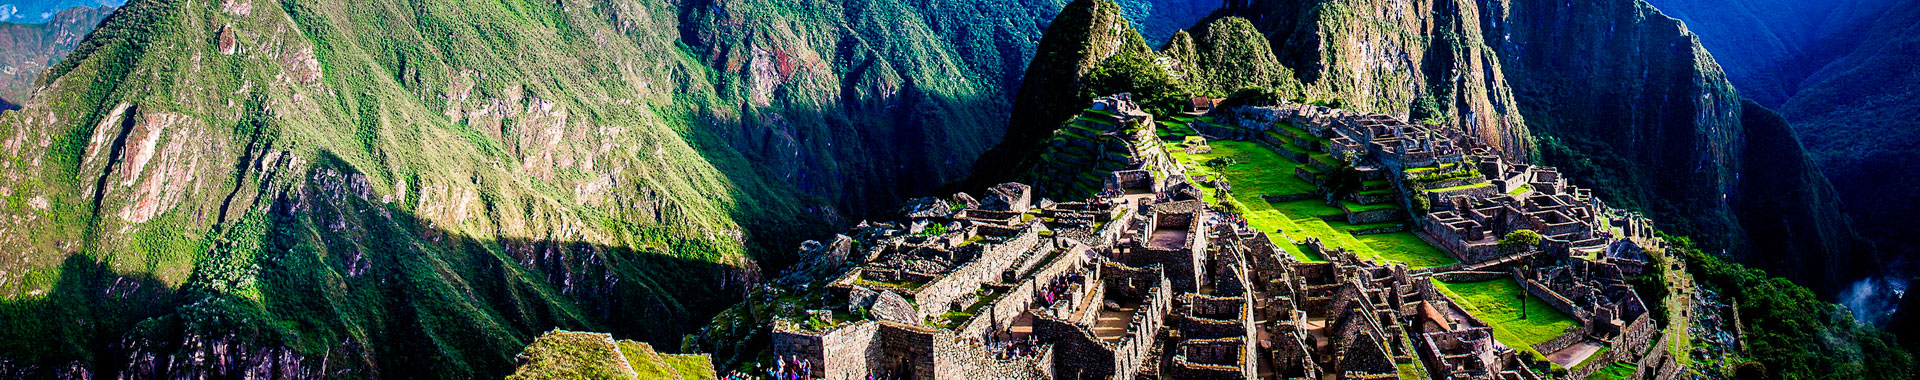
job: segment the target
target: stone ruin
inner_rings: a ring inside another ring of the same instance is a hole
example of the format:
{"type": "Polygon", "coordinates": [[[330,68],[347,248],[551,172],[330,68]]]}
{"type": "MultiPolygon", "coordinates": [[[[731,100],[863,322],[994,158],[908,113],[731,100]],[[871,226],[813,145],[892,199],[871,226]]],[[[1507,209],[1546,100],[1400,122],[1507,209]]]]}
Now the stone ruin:
{"type": "MultiPolygon", "coordinates": [[[[981,199],[966,194],[909,201],[900,223],[861,223],[854,233],[830,246],[860,248],[840,255],[852,266],[826,285],[836,309],[809,311],[810,322],[779,321],[771,335],[773,355],[806,363],[820,379],[1353,379],[1538,380],[1546,377],[1527,368],[1519,350],[1494,340],[1491,326],[1436,289],[1435,277],[1466,270],[1488,273],[1515,262],[1555,264],[1509,271],[1524,288],[1581,323],[1560,338],[1528,348],[1555,353],[1584,344],[1614,347],[1601,361],[1640,360],[1658,330],[1638,296],[1623,281],[1647,263],[1646,247],[1659,248],[1645,219],[1611,210],[1587,191],[1570,186],[1552,168],[1510,164],[1471,150],[1475,143],[1458,132],[1324,107],[1292,106],[1241,110],[1230,119],[1248,126],[1285,120],[1326,139],[1326,149],[1346,154],[1356,163],[1396,172],[1416,167],[1476,167],[1486,177],[1468,179],[1489,191],[1435,195],[1434,210],[1416,222],[1425,238],[1462,259],[1459,267],[1412,270],[1402,265],[1383,265],[1310,239],[1299,245],[1310,252],[1288,252],[1239,218],[1200,201],[1200,192],[1178,166],[1141,159],[1094,169],[1101,183],[1096,194],[1083,200],[1056,203],[1027,185],[1012,183],[991,187],[981,199]],[[1492,248],[1502,234],[1519,229],[1538,230],[1546,241],[1537,249],[1506,257],[1492,248]],[[1305,263],[1297,255],[1312,253],[1329,260],[1305,263]]],[[[1151,121],[1123,96],[1101,98],[1086,117],[1121,123],[1151,121]]],[[[814,243],[812,251],[835,252],[814,243]]]]}

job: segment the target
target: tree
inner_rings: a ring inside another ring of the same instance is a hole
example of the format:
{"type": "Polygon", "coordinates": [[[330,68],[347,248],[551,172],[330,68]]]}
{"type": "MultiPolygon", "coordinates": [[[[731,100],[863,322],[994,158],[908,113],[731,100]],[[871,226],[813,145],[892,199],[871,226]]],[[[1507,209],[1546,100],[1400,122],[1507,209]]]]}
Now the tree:
{"type": "Polygon", "coordinates": [[[1152,53],[1141,53],[1123,52],[1103,62],[1087,73],[1081,97],[1087,99],[1122,93],[1131,93],[1141,108],[1151,114],[1168,115],[1182,112],[1189,104],[1193,92],[1175,78],[1161,65],[1155,62],[1158,56],[1152,53]]]}
{"type": "Polygon", "coordinates": [[[1206,161],[1203,165],[1216,171],[1223,171],[1229,166],[1239,163],[1233,157],[1219,157],[1206,161]]]}
{"type": "Polygon", "coordinates": [[[1522,229],[1510,232],[1503,237],[1498,244],[1499,249],[1503,252],[1510,254],[1522,252],[1531,249],[1537,248],[1542,241],[1542,237],[1535,231],[1528,229],[1522,229]]]}
{"type": "Polygon", "coordinates": [[[1432,209],[1431,201],[1427,196],[1416,191],[1416,195],[1412,196],[1410,199],[1412,210],[1416,215],[1425,215],[1432,209]]]}
{"type": "Polygon", "coordinates": [[[1339,161],[1337,166],[1326,174],[1324,186],[1331,200],[1343,199],[1352,194],[1361,191],[1364,186],[1364,176],[1361,172],[1346,161],[1339,161]]]}

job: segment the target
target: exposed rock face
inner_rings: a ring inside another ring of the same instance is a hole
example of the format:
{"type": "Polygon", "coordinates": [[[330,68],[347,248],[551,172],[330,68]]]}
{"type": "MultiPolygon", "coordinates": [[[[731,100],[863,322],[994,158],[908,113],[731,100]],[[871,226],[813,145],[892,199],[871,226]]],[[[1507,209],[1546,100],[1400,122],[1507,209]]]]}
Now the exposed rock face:
{"type": "Polygon", "coordinates": [[[1217,16],[1237,16],[1251,19],[1268,37],[1281,61],[1296,70],[1310,97],[1338,99],[1357,110],[1383,113],[1410,120],[1437,119],[1474,132],[1512,158],[1524,157],[1531,152],[1531,131],[1519,108],[1499,54],[1486,48],[1500,38],[1486,33],[1498,9],[1486,9],[1472,1],[1441,0],[1403,1],[1356,0],[1293,0],[1271,1],[1231,0],[1217,16]]]}
{"type": "Polygon", "coordinates": [[[0,109],[16,109],[34,90],[41,73],[74,49],[93,28],[114,11],[113,7],[89,7],[81,6],[58,12],[48,22],[33,24],[0,22],[0,109]]]}

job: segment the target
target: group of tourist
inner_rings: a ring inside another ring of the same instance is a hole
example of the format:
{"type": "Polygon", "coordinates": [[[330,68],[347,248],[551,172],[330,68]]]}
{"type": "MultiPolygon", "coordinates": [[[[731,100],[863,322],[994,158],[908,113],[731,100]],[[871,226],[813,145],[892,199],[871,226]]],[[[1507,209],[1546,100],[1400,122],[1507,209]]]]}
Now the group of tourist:
{"type": "Polygon", "coordinates": [[[1055,277],[1042,291],[1041,298],[1045,305],[1054,305],[1057,301],[1068,298],[1073,290],[1073,286],[1081,284],[1084,280],[1084,275],[1077,273],[1071,273],[1064,275],[1055,277]]]}
{"type": "Polygon", "coordinates": [[[1039,352],[1039,343],[1033,336],[1029,335],[1023,339],[1019,339],[995,341],[988,344],[989,351],[994,354],[997,359],[1004,360],[1008,360],[1016,358],[1029,358],[1037,356],[1039,352]]]}
{"type": "Polygon", "coordinates": [[[794,357],[783,357],[777,359],[773,368],[768,369],[769,376],[774,380],[805,380],[817,378],[812,365],[811,361],[802,358],[794,357]]]}

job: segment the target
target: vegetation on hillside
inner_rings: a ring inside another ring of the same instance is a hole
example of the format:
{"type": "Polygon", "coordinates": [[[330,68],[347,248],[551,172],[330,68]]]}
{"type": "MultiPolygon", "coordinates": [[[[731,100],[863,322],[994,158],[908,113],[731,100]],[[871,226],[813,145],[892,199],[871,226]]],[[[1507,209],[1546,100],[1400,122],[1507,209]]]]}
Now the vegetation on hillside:
{"type": "Polygon", "coordinates": [[[103,376],[153,377],[275,368],[346,375],[415,378],[495,377],[512,370],[513,356],[538,333],[555,327],[599,331],[677,349],[682,336],[733,301],[763,268],[783,265],[797,242],[902,196],[963,175],[971,159],[997,138],[1010,90],[1054,1],[891,0],[801,7],[770,1],[677,4],[594,1],[545,2],[138,0],[116,13],[45,77],[42,94],[0,117],[0,184],[0,241],[15,248],[0,268],[0,357],[33,368],[81,368],[103,376]],[[131,360],[174,361],[217,358],[174,367],[128,365],[131,360]]]}
{"type": "Polygon", "coordinates": [[[1699,283],[1719,292],[1736,304],[1745,333],[1740,337],[1744,346],[1743,359],[1762,368],[1768,379],[1909,379],[1917,374],[1913,355],[1899,347],[1892,335],[1856,321],[1850,312],[1835,304],[1823,302],[1808,288],[1699,250],[1689,245],[1682,245],[1677,251],[1699,283]]]}

